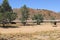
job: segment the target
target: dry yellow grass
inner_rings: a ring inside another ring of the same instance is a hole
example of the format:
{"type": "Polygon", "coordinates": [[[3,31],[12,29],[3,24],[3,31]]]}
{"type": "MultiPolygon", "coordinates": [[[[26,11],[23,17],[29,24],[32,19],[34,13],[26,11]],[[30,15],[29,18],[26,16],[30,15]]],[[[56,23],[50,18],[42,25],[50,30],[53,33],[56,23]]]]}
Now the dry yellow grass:
{"type": "Polygon", "coordinates": [[[30,26],[18,26],[21,28],[6,28],[8,29],[4,28],[0,28],[0,32],[3,33],[20,33],[18,32],[25,33],[31,33],[36,32],[45,31],[56,30],[60,30],[60,26],[59,28],[60,24],[60,23],[56,25],[58,26],[56,27],[52,27],[54,26],[50,23],[44,23],[40,25],[30,26]]]}
{"type": "Polygon", "coordinates": [[[29,26],[20,26],[20,28],[6,28],[8,29],[4,28],[0,28],[0,39],[3,39],[1,38],[8,40],[6,39],[13,40],[60,40],[60,26],[59,28],[60,24],[59,22],[57,25],[57,27],[52,27],[54,26],[50,24],[52,23],[42,23],[41,25],[29,26]]]}

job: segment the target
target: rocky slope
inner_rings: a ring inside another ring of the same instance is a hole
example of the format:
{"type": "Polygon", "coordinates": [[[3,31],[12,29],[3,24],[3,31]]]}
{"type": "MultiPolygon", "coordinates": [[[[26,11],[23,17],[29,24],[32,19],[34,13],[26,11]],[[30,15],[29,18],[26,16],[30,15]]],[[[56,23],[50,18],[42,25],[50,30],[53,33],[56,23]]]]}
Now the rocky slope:
{"type": "MultiPolygon", "coordinates": [[[[55,12],[50,10],[42,9],[35,9],[29,8],[30,19],[34,14],[38,14],[38,13],[43,15],[44,17],[44,19],[50,19],[52,16],[56,18],[54,19],[60,19],[60,13],[55,12]]],[[[13,11],[17,13],[18,17],[18,20],[21,16],[21,12],[20,9],[13,9],[13,11]]]]}

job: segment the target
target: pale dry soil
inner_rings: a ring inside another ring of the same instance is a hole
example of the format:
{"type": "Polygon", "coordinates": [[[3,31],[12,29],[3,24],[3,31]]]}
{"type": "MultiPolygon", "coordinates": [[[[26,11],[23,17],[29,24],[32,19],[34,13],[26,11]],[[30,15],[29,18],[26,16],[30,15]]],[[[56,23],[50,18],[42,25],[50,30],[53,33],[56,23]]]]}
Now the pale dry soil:
{"type": "Polygon", "coordinates": [[[53,27],[54,25],[50,23],[42,23],[41,25],[29,26],[19,26],[19,28],[0,28],[0,40],[60,40],[60,23],[57,24],[57,27],[53,27]]]}

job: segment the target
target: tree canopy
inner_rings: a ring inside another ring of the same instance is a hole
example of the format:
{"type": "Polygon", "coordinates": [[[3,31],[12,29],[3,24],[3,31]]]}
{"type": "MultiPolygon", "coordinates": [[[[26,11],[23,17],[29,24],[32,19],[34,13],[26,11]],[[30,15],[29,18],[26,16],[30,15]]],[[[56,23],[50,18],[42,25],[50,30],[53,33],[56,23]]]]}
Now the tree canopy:
{"type": "Polygon", "coordinates": [[[38,25],[42,22],[43,22],[43,18],[44,19],[42,14],[36,14],[38,15],[34,15],[32,18],[32,20],[36,20],[36,21],[38,25]]]}
{"type": "Polygon", "coordinates": [[[26,6],[25,4],[22,8],[21,6],[21,16],[22,14],[21,18],[21,22],[25,25],[26,23],[27,18],[28,20],[29,15],[29,11],[27,7],[26,6]]]}
{"type": "Polygon", "coordinates": [[[14,13],[11,7],[8,2],[8,0],[3,0],[3,2],[0,6],[0,22],[2,22],[4,25],[5,21],[6,23],[9,22],[10,22],[16,19],[17,15],[18,14],[14,13]],[[1,21],[1,20],[2,20],[3,21],[1,21]]]}

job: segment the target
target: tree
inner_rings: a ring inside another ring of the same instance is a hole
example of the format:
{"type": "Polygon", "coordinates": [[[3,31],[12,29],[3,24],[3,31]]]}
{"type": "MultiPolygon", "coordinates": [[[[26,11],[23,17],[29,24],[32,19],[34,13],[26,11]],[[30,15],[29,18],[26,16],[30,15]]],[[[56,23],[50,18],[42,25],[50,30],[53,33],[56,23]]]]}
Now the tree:
{"type": "MultiPolygon", "coordinates": [[[[56,27],[56,23],[58,22],[55,21],[50,22],[53,23],[56,27]]],[[[51,20],[55,20],[55,17],[51,16],[51,20]]]]}
{"type": "Polygon", "coordinates": [[[1,12],[0,15],[0,23],[2,23],[3,17],[1,12]]]}
{"type": "MultiPolygon", "coordinates": [[[[51,16],[50,19],[51,20],[55,20],[55,17],[51,16]]],[[[54,21],[50,22],[52,23],[56,22],[54,21]]]]}
{"type": "Polygon", "coordinates": [[[1,4],[0,6],[0,13],[1,11],[1,4]]]}
{"type": "Polygon", "coordinates": [[[11,7],[8,2],[8,0],[4,0],[2,4],[3,12],[12,12],[13,11],[11,7]]]}
{"type": "Polygon", "coordinates": [[[28,19],[29,15],[29,11],[27,7],[26,6],[25,4],[21,9],[21,18],[20,18],[23,25],[26,25],[26,23],[28,19]]]}
{"type": "Polygon", "coordinates": [[[32,19],[32,20],[36,20],[37,25],[41,25],[39,24],[44,21],[42,20],[44,19],[42,15],[43,14],[37,14],[33,16],[32,19]]]}
{"type": "Polygon", "coordinates": [[[16,13],[11,12],[7,12],[6,15],[7,20],[9,23],[14,20],[16,19],[17,15],[16,13]]]}
{"type": "Polygon", "coordinates": [[[17,14],[13,12],[12,8],[11,7],[8,2],[8,0],[4,0],[0,7],[0,13],[3,13],[1,14],[0,15],[2,15],[3,19],[2,17],[2,22],[4,28],[5,24],[5,23],[10,22],[16,19],[17,14]]]}

